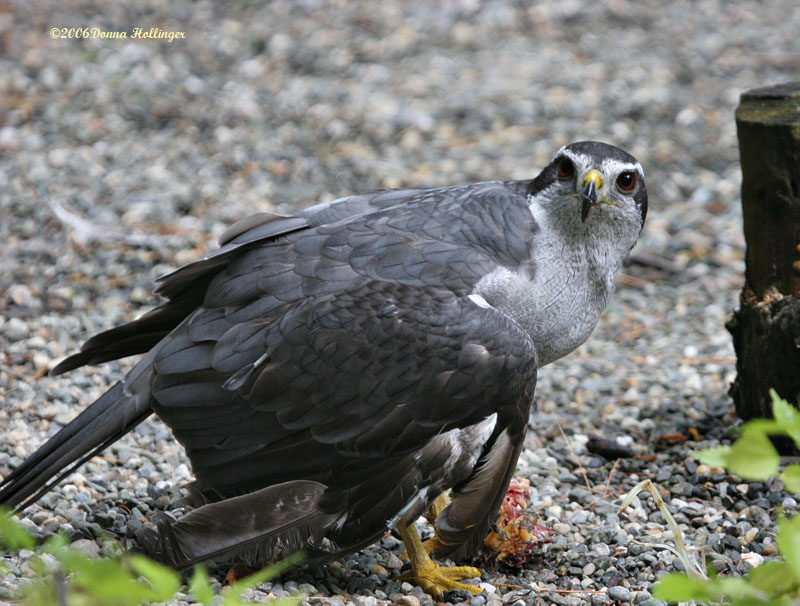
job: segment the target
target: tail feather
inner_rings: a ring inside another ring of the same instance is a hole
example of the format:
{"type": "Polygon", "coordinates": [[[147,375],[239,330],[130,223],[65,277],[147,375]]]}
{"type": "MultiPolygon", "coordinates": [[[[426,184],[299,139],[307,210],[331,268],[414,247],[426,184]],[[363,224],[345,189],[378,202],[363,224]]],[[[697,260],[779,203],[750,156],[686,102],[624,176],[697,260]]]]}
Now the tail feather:
{"type": "Polygon", "coordinates": [[[87,460],[118,439],[146,418],[152,412],[148,398],[125,394],[123,383],[119,382],[57,433],[6,477],[0,485],[0,505],[21,510],[33,503],[55,484],[87,460]]]}
{"type": "Polygon", "coordinates": [[[318,503],[327,486],[314,481],[298,480],[268,487],[254,492],[205,505],[185,515],[177,521],[167,518],[159,522],[157,536],[151,531],[144,531],[137,538],[151,557],[177,569],[183,569],[199,562],[211,562],[231,558],[258,564],[308,548],[313,550],[324,537],[326,528],[334,517],[318,510],[318,503]]]}
{"type": "Polygon", "coordinates": [[[50,370],[50,375],[58,375],[85,365],[92,365],[147,352],[159,342],[202,302],[205,288],[204,284],[199,287],[189,288],[174,299],[150,311],[134,321],[102,332],[93,336],[84,343],[79,352],[72,354],[50,370]]]}

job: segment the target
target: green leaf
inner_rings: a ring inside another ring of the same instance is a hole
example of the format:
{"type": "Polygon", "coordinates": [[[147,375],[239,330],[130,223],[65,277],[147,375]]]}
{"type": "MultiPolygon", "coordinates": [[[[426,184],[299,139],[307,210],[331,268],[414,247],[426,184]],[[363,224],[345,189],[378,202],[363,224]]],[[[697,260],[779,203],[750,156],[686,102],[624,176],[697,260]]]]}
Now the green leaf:
{"type": "Polygon", "coordinates": [[[205,605],[211,605],[214,599],[214,593],[211,586],[209,576],[206,569],[201,566],[195,566],[193,573],[188,586],[189,591],[194,597],[198,601],[205,605]]]}
{"type": "Polygon", "coordinates": [[[173,597],[175,593],[179,590],[181,583],[180,578],[176,572],[167,567],[141,555],[132,555],[129,560],[131,568],[138,574],[146,579],[153,586],[155,601],[165,601],[173,597]]]}
{"type": "Polygon", "coordinates": [[[756,481],[768,479],[777,474],[779,463],[779,456],[766,434],[759,431],[746,430],[736,441],[732,446],[727,458],[727,466],[730,471],[743,478],[756,481]]]}
{"type": "Polygon", "coordinates": [[[14,551],[22,549],[33,549],[36,544],[34,537],[29,534],[17,521],[13,519],[12,514],[6,510],[0,510],[0,545],[6,549],[14,551]]]}
{"type": "Polygon", "coordinates": [[[770,396],[772,400],[772,409],[774,418],[797,445],[800,445],[800,411],[779,396],[774,389],[770,389],[770,396]]]}
{"type": "Polygon", "coordinates": [[[765,480],[775,475],[778,470],[779,456],[766,434],[748,422],[743,433],[732,446],[721,446],[698,452],[691,453],[699,460],[711,466],[723,467],[745,479],[756,480],[765,480]]]}
{"type": "MultiPolygon", "coordinates": [[[[244,591],[279,575],[286,570],[302,561],[306,555],[302,552],[298,552],[286,558],[239,581],[230,585],[229,589],[225,594],[222,601],[223,606],[237,606],[242,603],[240,596],[244,591]]],[[[296,599],[291,601],[296,603],[296,599]]],[[[281,600],[276,604],[280,604],[281,600]]]]}
{"type": "MultiPolygon", "coordinates": [[[[62,596],[58,596],[56,590],[56,584],[53,582],[48,582],[43,579],[39,579],[24,586],[22,604],[25,606],[32,606],[53,605],[63,603],[62,596]]],[[[69,602],[70,606],[75,602],[69,602]]]]}
{"type": "Polygon", "coordinates": [[[670,602],[680,602],[684,601],[709,599],[712,596],[708,590],[708,583],[701,580],[689,577],[683,573],[670,573],[661,579],[657,584],[654,590],[653,596],[657,599],[664,600],[670,602]]]}
{"type": "Polygon", "coordinates": [[[117,606],[136,605],[146,601],[153,601],[154,593],[152,589],[137,581],[122,565],[119,561],[106,558],[96,559],[90,558],[84,554],[73,549],[64,549],[58,556],[65,570],[70,576],[70,585],[92,596],[99,604],[113,604],[117,606]]]}
{"type": "Polygon", "coordinates": [[[654,597],[671,602],[679,602],[694,601],[707,602],[724,600],[740,606],[757,603],[759,598],[766,597],[763,591],[753,585],[747,580],[739,577],[721,576],[711,580],[702,580],[688,576],[683,573],[671,573],[660,580],[654,591],[654,597]]]}
{"type": "Polygon", "coordinates": [[[770,595],[775,596],[787,593],[798,586],[798,579],[795,578],[791,565],[784,561],[770,561],[762,564],[751,571],[750,574],[751,583],[753,587],[770,595]]]}
{"type": "Polygon", "coordinates": [[[748,596],[736,599],[730,602],[730,606],[795,606],[792,598],[785,596],[771,599],[768,601],[764,601],[761,597],[751,596],[748,596]]]}
{"type": "Polygon", "coordinates": [[[788,491],[795,493],[800,493],[800,464],[794,463],[786,467],[779,477],[788,491]]]}
{"type": "Polygon", "coordinates": [[[725,576],[725,577],[720,576],[712,584],[711,590],[719,597],[725,597],[731,599],[739,599],[756,595],[760,592],[754,588],[744,579],[740,577],[725,576]]]}
{"type": "Polygon", "coordinates": [[[742,425],[739,429],[738,433],[741,434],[751,431],[763,433],[769,435],[786,435],[786,432],[781,423],[773,419],[754,419],[742,425]]]}
{"type": "Polygon", "coordinates": [[[701,451],[692,451],[691,454],[701,462],[713,467],[727,467],[728,456],[730,455],[731,450],[731,446],[720,446],[701,451]]]}
{"type": "Polygon", "coordinates": [[[45,542],[43,546],[44,551],[58,557],[59,552],[69,545],[69,540],[64,532],[58,532],[50,536],[45,542]]]}
{"type": "Polygon", "coordinates": [[[37,553],[28,561],[28,565],[33,572],[35,576],[41,577],[48,576],[48,574],[52,572],[52,566],[48,566],[48,562],[42,558],[41,554],[37,553]]]}
{"type": "Polygon", "coordinates": [[[777,542],[779,551],[788,565],[786,572],[791,571],[795,582],[800,581],[800,516],[796,516],[790,519],[784,517],[778,518],[777,542]]]}

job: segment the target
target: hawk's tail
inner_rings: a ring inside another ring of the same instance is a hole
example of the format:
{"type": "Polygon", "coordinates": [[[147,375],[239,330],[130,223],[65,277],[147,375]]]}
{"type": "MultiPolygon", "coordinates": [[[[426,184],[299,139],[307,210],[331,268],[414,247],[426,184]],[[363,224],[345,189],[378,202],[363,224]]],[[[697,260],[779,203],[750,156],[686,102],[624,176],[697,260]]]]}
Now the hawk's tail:
{"type": "Polygon", "coordinates": [[[19,511],[36,501],[54,485],[86,461],[122,436],[152,413],[148,397],[130,395],[125,392],[123,383],[119,382],[57,433],[9,474],[0,485],[0,506],[12,507],[19,511]]]}

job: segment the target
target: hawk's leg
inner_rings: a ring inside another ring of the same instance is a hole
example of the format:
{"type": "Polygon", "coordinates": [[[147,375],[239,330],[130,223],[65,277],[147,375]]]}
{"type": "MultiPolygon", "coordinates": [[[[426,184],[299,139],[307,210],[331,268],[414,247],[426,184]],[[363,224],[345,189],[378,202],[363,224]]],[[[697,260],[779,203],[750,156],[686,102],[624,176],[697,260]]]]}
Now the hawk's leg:
{"type": "MultiPolygon", "coordinates": [[[[433,524],[436,519],[446,508],[451,502],[449,489],[439,495],[429,506],[424,515],[427,520],[433,524]]],[[[425,550],[428,554],[434,553],[440,545],[437,540],[437,535],[435,535],[422,543],[425,550]]],[[[407,549],[400,554],[400,557],[408,559],[407,549]]]]}
{"type": "MultiPolygon", "coordinates": [[[[436,519],[446,508],[451,502],[449,489],[439,495],[428,508],[424,516],[432,523],[436,520],[436,519]]],[[[437,533],[433,537],[423,542],[424,549],[429,554],[433,553],[439,546],[437,533]]]]}
{"type": "Polygon", "coordinates": [[[397,526],[406,548],[406,552],[411,563],[411,571],[400,577],[418,584],[425,592],[435,597],[441,597],[444,592],[450,590],[466,590],[476,594],[482,591],[479,587],[459,582],[460,579],[480,577],[481,573],[477,568],[465,566],[453,567],[446,567],[436,564],[428,554],[413,523],[406,526],[402,522],[397,526]]]}
{"type": "MultiPolygon", "coordinates": [[[[424,515],[427,520],[433,524],[436,519],[446,508],[450,504],[451,500],[449,495],[451,491],[447,490],[436,497],[433,503],[429,506],[424,515]]],[[[439,546],[437,539],[437,535],[435,535],[422,543],[426,552],[430,554],[437,550],[439,546]]],[[[405,549],[400,555],[400,557],[409,558],[405,549]]]]}
{"type": "Polygon", "coordinates": [[[426,517],[432,522],[442,513],[451,502],[450,495],[450,489],[438,495],[426,512],[426,517]]]}

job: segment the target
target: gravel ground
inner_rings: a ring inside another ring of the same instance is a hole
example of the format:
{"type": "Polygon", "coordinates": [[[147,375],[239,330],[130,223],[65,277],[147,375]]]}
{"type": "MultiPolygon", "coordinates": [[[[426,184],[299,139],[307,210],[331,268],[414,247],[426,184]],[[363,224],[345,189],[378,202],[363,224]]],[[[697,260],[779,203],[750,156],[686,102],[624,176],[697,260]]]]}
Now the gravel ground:
{"type": "MultiPolygon", "coordinates": [[[[90,335],[149,310],[152,278],[207,251],[227,225],[255,210],[292,208],[378,187],[435,186],[482,180],[532,177],[562,143],[591,137],[629,149],[645,166],[652,210],[636,252],[666,258],[675,268],[631,265],[593,338],[575,353],[541,370],[530,434],[518,470],[535,488],[530,506],[557,535],[522,571],[486,571],[484,595],[447,594],[444,601],[483,605],[652,603],[653,582],[679,565],[667,551],[643,544],[672,542],[651,497],[636,499],[630,515],[617,513],[622,495],[642,478],[658,482],[690,545],[704,549],[722,571],[740,575],[752,561],[775,554],[775,508],[794,513],[798,504],[777,482],[749,483],[694,462],[689,450],[719,444],[735,421],[727,389],[734,375],[734,353],[724,323],[737,302],[744,266],[734,109],[742,90],[797,78],[800,14],[793,0],[760,3],[716,0],[582,1],[451,0],[443,2],[277,0],[269,3],[140,2],[126,6],[91,1],[78,3],[38,2],[0,4],[0,300],[0,476],[5,474],[131,367],[130,359],[49,379],[42,374],[90,335]],[[111,33],[140,27],[186,32],[183,40],[52,39],[52,27],[88,27],[111,33]],[[638,454],[615,463],[589,453],[585,444],[592,435],[622,442],[638,454]]],[[[162,424],[150,419],[29,509],[23,523],[40,536],[66,527],[89,553],[101,548],[90,536],[101,528],[128,539],[157,510],[172,509],[191,473],[182,451],[162,424]]],[[[389,535],[382,543],[321,569],[297,572],[251,592],[254,599],[300,590],[313,605],[431,604],[431,599],[409,584],[391,580],[402,566],[397,541],[389,535]]],[[[0,600],[9,597],[27,571],[25,554],[9,558],[11,573],[0,579],[0,600]]]]}

